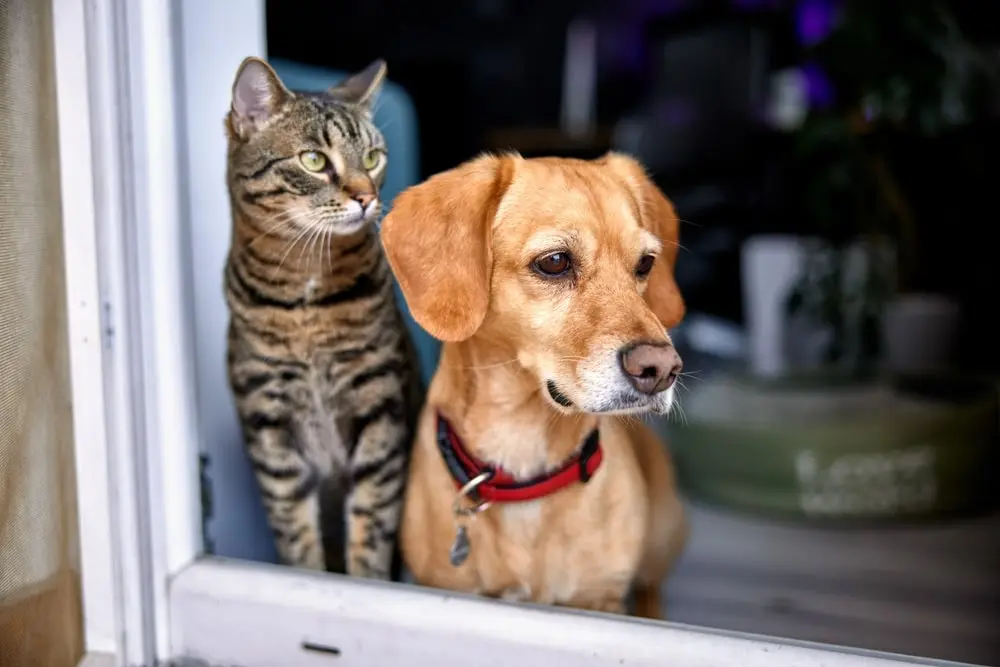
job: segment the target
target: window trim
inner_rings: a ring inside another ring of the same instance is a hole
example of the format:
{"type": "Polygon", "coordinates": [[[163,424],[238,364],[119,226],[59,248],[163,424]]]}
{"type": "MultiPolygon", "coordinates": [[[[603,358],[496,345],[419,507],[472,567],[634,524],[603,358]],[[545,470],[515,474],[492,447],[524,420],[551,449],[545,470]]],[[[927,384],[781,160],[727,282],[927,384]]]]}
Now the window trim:
{"type": "Polygon", "coordinates": [[[74,402],[74,432],[79,499],[85,648],[92,661],[97,654],[114,655],[118,664],[157,664],[156,658],[170,655],[168,576],[191,562],[200,549],[198,482],[193,399],[187,389],[193,363],[185,323],[189,321],[184,276],[188,265],[183,237],[175,84],[174,11],[169,0],[122,3],[111,0],[53,0],[57,106],[70,337],[71,378],[74,402]]]}
{"type": "MultiPolygon", "coordinates": [[[[125,3],[114,0],[53,0],[63,211],[82,554],[86,664],[160,664],[175,657],[196,657],[213,664],[320,666],[330,664],[330,655],[300,650],[302,640],[339,645],[348,664],[408,663],[428,656],[441,667],[469,663],[541,665],[568,664],[788,667],[823,663],[832,667],[887,667],[947,664],[942,662],[831,648],[812,644],[534,606],[511,604],[410,586],[369,582],[254,563],[202,558],[197,464],[199,451],[192,350],[193,315],[189,289],[190,249],[185,234],[194,209],[187,187],[185,158],[197,136],[189,131],[194,107],[183,102],[199,74],[192,55],[186,21],[199,21],[199,35],[225,34],[227,11],[202,12],[195,0],[125,3]]],[[[253,12],[260,18],[260,48],[263,53],[263,0],[232,0],[228,11],[253,12]]]]}
{"type": "Polygon", "coordinates": [[[85,642],[88,650],[112,652],[118,649],[115,560],[113,556],[107,437],[108,433],[103,386],[104,362],[99,280],[89,95],[88,59],[83,2],[55,0],[53,4],[53,37],[56,77],[64,256],[66,279],[73,418],[81,558],[81,584],[84,591],[101,591],[100,595],[83,595],[83,609],[85,642]]]}
{"type": "Polygon", "coordinates": [[[558,665],[623,665],[657,667],[802,667],[821,664],[827,667],[894,667],[948,664],[866,651],[836,650],[816,644],[701,628],[541,606],[505,602],[405,585],[360,581],[342,576],[212,558],[200,560],[182,573],[171,587],[171,603],[184,612],[176,615],[173,625],[174,646],[186,655],[213,664],[250,666],[321,667],[331,664],[332,654],[303,649],[303,643],[340,650],[338,659],[349,665],[433,664],[439,667],[464,667],[470,664],[529,667],[552,667],[558,665]]]}

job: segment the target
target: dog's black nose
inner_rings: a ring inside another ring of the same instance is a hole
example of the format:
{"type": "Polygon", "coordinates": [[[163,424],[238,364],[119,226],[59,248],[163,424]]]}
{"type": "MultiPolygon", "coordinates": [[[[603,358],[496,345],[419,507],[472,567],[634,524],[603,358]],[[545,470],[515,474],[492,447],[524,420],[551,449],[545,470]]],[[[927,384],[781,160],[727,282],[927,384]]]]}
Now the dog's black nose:
{"type": "Polygon", "coordinates": [[[621,366],[626,377],[635,389],[644,394],[653,395],[669,389],[674,383],[682,368],[682,359],[670,343],[633,343],[622,348],[619,357],[621,366]]]}

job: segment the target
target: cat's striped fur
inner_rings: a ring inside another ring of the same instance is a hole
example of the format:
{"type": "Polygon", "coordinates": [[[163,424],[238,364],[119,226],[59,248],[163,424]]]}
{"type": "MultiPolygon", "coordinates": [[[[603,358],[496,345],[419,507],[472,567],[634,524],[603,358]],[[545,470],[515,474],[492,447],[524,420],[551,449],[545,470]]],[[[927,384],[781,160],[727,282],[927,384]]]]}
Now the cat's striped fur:
{"type": "Polygon", "coordinates": [[[323,94],[289,92],[266,62],[252,57],[242,63],[234,83],[232,107],[226,121],[229,142],[228,175],[233,222],[231,247],[225,272],[225,292],[230,311],[227,366],[249,454],[257,477],[281,559],[287,564],[382,579],[391,575],[415,415],[419,409],[420,393],[414,352],[395,303],[391,276],[374,226],[380,209],[378,194],[388,161],[383,138],[373,123],[371,106],[386,71],[382,60],[323,94]]]}

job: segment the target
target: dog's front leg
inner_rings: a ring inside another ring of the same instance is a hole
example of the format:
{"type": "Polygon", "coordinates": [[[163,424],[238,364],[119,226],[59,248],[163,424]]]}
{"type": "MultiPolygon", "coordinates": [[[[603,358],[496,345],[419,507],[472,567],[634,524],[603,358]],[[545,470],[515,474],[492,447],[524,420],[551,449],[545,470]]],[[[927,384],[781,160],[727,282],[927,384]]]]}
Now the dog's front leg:
{"type": "Polygon", "coordinates": [[[608,598],[609,599],[598,601],[592,609],[594,610],[607,613],[620,614],[625,614],[627,610],[624,600],[608,598]]]}
{"type": "Polygon", "coordinates": [[[655,620],[665,620],[662,610],[662,602],[660,589],[656,586],[637,585],[633,591],[633,612],[635,616],[655,620]]]}
{"type": "Polygon", "coordinates": [[[608,589],[601,591],[594,591],[593,594],[578,598],[566,605],[574,608],[593,611],[617,614],[626,614],[627,612],[625,591],[616,589],[608,589]]]}

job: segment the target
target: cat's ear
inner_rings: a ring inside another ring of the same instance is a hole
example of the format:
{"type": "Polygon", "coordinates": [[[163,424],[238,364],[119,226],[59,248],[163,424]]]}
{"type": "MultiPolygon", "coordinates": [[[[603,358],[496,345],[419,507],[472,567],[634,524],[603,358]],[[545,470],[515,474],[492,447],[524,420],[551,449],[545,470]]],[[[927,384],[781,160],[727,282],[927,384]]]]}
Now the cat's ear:
{"type": "Polygon", "coordinates": [[[270,65],[260,58],[248,57],[240,65],[233,84],[230,121],[233,131],[243,139],[262,126],[279,111],[292,95],[285,87],[270,65]]]}
{"type": "Polygon", "coordinates": [[[328,92],[335,97],[371,110],[376,100],[387,73],[387,66],[385,61],[379,57],[362,70],[330,88],[328,92]]]}

